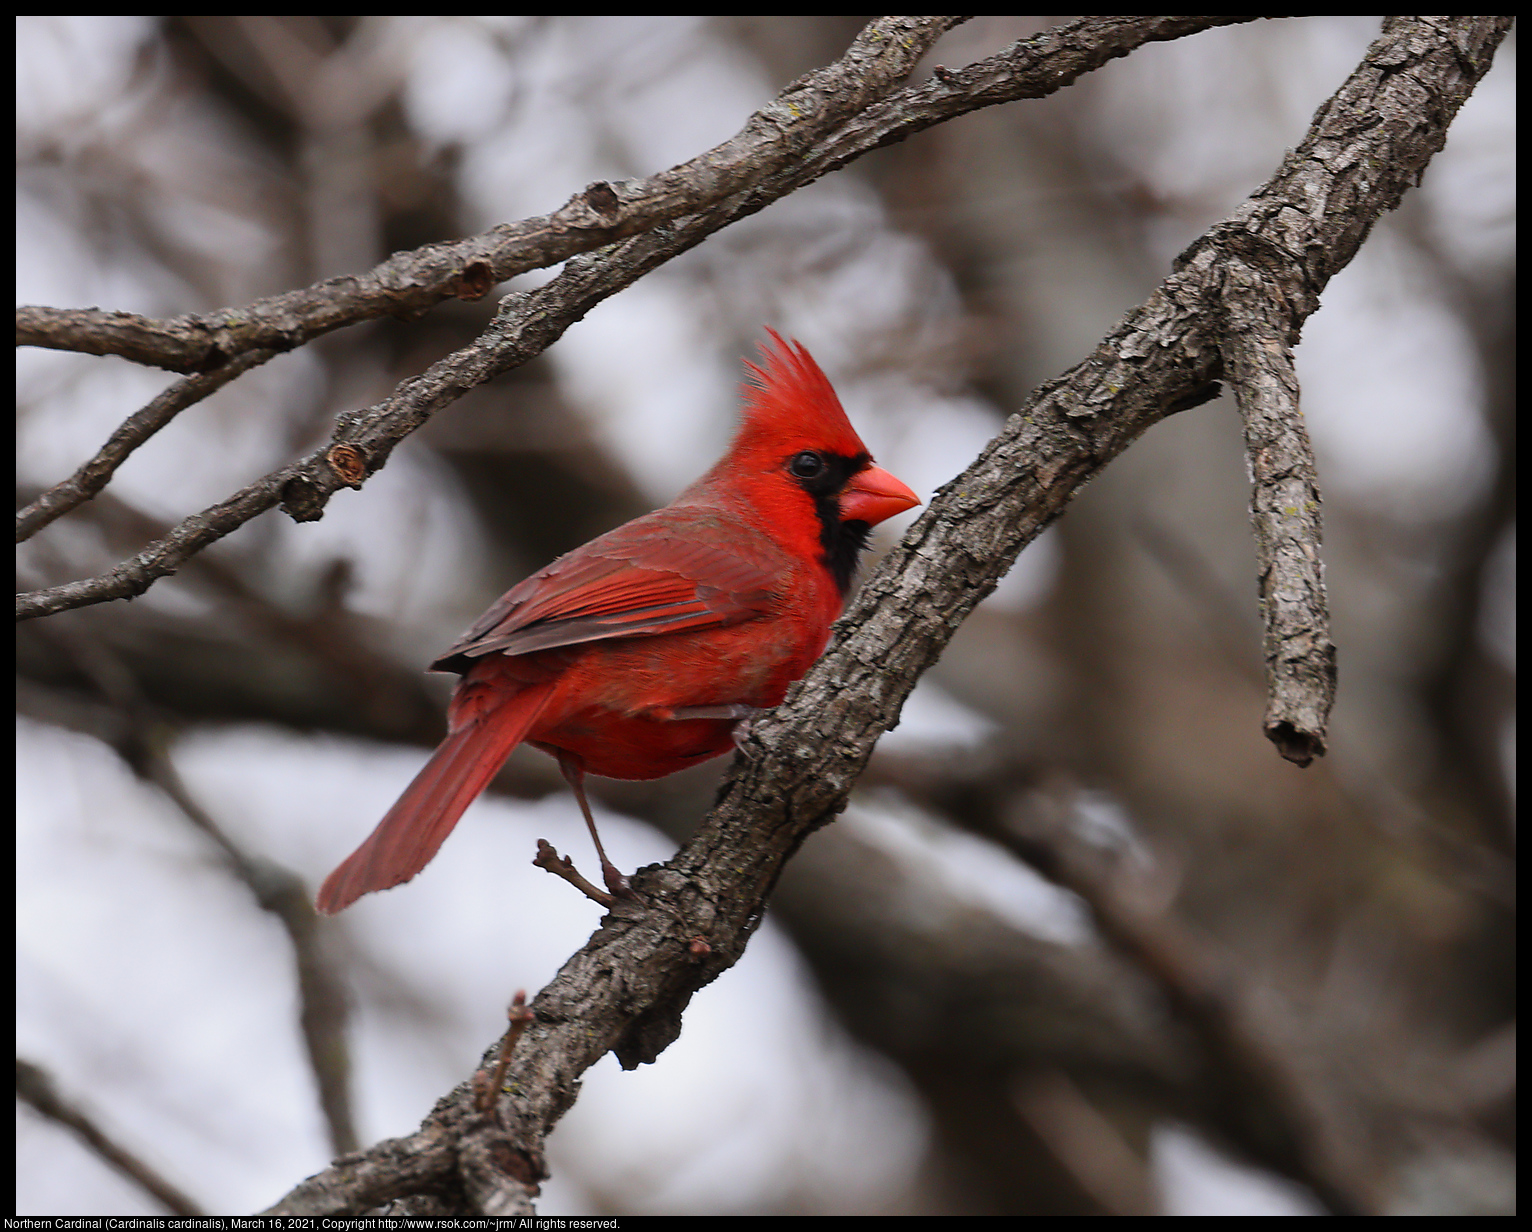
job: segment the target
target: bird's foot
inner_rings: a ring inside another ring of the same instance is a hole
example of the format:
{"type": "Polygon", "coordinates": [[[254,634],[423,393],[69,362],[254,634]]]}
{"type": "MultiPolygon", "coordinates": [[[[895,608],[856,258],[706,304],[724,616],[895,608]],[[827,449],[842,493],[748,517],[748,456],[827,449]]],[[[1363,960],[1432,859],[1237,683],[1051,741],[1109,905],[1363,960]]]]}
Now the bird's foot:
{"type": "Polygon", "coordinates": [[[669,711],[666,717],[672,720],[699,719],[710,719],[733,720],[731,737],[737,749],[749,756],[745,743],[749,735],[753,721],[766,713],[767,709],[741,704],[722,704],[713,706],[680,707],[669,711]]]}
{"type": "Polygon", "coordinates": [[[602,870],[603,882],[613,897],[617,899],[638,899],[639,895],[632,889],[626,876],[614,865],[604,859],[601,866],[602,870]]]}

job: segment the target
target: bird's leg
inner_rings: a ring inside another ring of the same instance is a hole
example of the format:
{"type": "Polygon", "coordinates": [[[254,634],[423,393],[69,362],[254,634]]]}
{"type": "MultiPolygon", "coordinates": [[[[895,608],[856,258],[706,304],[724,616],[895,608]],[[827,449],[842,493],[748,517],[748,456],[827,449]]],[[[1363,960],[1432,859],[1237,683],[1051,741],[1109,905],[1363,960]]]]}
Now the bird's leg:
{"type": "Polygon", "coordinates": [[[766,713],[766,709],[742,704],[724,704],[711,706],[679,707],[669,711],[664,717],[673,720],[700,719],[713,719],[734,720],[734,725],[731,734],[734,744],[743,751],[753,720],[766,713]]]}
{"type": "Polygon", "coordinates": [[[609,860],[602,845],[584,790],[584,762],[578,755],[561,749],[557,755],[561,771],[574,792],[598,854],[601,866],[603,880],[608,890],[616,897],[633,898],[634,894],[624,876],[609,860]]]}

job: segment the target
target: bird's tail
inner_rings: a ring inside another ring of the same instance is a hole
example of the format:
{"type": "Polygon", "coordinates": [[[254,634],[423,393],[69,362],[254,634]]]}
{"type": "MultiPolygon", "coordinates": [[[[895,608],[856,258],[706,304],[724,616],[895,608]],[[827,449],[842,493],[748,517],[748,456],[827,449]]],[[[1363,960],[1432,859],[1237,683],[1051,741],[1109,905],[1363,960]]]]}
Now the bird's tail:
{"type": "Polygon", "coordinates": [[[315,903],[321,914],[336,914],[367,893],[387,889],[412,879],[433,858],[466,809],[495,776],[513,749],[525,739],[552,692],[551,682],[524,687],[510,696],[454,697],[452,730],[411,784],[369,836],[322,884],[315,903]]]}

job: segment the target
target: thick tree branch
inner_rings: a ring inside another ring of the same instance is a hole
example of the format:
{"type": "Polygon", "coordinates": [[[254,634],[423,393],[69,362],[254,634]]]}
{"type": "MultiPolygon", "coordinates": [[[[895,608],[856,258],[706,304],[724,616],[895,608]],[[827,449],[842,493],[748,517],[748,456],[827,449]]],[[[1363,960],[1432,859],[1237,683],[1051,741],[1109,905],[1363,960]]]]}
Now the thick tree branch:
{"type": "Polygon", "coordinates": [[[487,1126],[468,1083],[443,1098],[418,1134],[348,1158],[293,1191],[272,1213],[353,1214],[400,1195],[430,1191],[474,1210],[485,1160],[497,1161],[506,1182],[525,1187],[542,1178],[545,1134],[573,1102],[580,1074],[610,1049],[627,1068],[652,1059],[675,1038],[689,997],[738,960],[785,862],[807,835],[839,814],[880,733],[893,726],[913,683],[1016,558],[1084,484],[1146,429],[1233,372],[1226,362],[1230,270],[1255,247],[1278,254],[1279,288],[1296,330],[1329,278],[1348,261],[1379,216],[1419,177],[1445,137],[1446,126],[1490,64],[1509,18],[1390,19],[1358,69],[1319,113],[1302,145],[1243,207],[1191,249],[1174,273],[1077,367],[1037,392],[966,472],[944,488],[855,598],[828,650],[773,714],[753,725],[749,758],[738,758],[712,812],[670,863],[639,872],[634,886],[661,910],[624,902],[533,1002],[535,1017],[512,1059],[497,1122],[487,1126]]]}
{"type": "Polygon", "coordinates": [[[1329,278],[1348,263],[1383,212],[1395,208],[1446,138],[1447,125],[1464,97],[1430,89],[1455,75],[1471,91],[1512,20],[1508,17],[1390,18],[1360,68],[1316,114],[1308,139],[1224,226],[1213,230],[1180,259],[1185,266],[1206,259],[1209,248],[1218,249],[1226,278],[1224,358],[1240,402],[1253,481],[1251,516],[1256,535],[1268,681],[1267,734],[1286,758],[1304,766],[1325,751],[1327,717],[1334,700],[1337,670],[1322,571],[1320,501],[1312,453],[1298,407],[1298,384],[1290,349],[1329,278]]]}
{"type": "MultiPolygon", "coordinates": [[[[814,123],[810,142],[791,145],[794,155],[764,160],[744,189],[672,227],[654,230],[599,253],[571,259],[560,277],[533,292],[506,298],[494,324],[479,339],[404,384],[383,404],[339,418],[331,444],[254,482],[220,503],[184,520],[170,535],[97,577],[18,596],[17,620],[143,593],[157,579],[175,572],[186,559],[279,503],[296,521],[318,518],[330,495],[343,486],[357,487],[384,463],[395,445],[464,392],[538,355],[595,304],[724,227],[867,152],[966,111],[1023,97],[1041,97],[1140,45],[1247,18],[1088,18],[1065,24],[958,72],[941,74],[838,126],[814,123]]],[[[792,99],[817,77],[812,73],[783,93],[792,99]]],[[[852,48],[879,43],[871,25],[852,48]]],[[[828,113],[840,121],[846,114],[827,101],[828,113]]],[[[496,273],[480,291],[507,276],[496,273]]]]}

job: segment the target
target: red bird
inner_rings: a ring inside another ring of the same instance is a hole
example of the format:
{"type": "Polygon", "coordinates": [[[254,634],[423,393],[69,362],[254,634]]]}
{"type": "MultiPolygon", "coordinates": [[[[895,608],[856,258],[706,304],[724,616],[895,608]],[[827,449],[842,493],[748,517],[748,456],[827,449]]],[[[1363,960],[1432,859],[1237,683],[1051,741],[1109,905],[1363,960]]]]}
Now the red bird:
{"type": "Polygon", "coordinates": [[[575,549],[505,593],[431,668],[462,674],[450,703],[448,736],[371,835],[325,881],[316,900],[321,913],[338,913],[366,893],[403,884],[423,868],[518,744],[529,743],[557,758],[591,831],[608,888],[620,894],[627,886],[602,849],[582,786],[585,772],[634,781],[659,778],[730,751],[738,722],[781,702],[788,687],[822,654],[872,525],[920,503],[910,488],[873,463],[825,375],[802,345],[769,331],[776,347],[763,345],[763,367],[748,363],[742,424],[725,457],[673,502],[575,549]]]}

